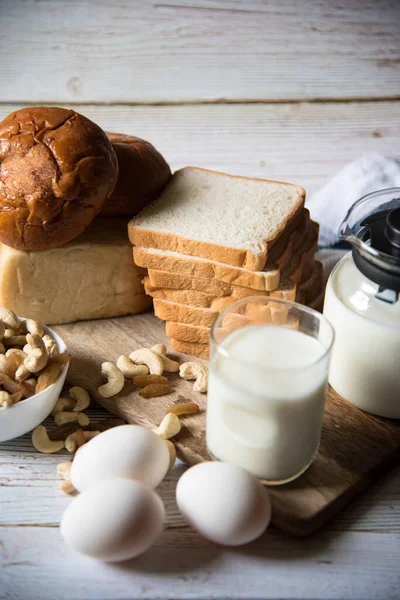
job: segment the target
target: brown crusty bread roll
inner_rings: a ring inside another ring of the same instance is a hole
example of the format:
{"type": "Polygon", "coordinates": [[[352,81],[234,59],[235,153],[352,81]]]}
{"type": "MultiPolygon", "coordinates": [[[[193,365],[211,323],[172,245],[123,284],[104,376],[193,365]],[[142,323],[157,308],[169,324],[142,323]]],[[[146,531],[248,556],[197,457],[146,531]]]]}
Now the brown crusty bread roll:
{"type": "Polygon", "coordinates": [[[118,164],[115,152],[104,131],[96,124],[74,111],[56,107],[30,107],[13,112],[0,123],[0,241],[11,247],[22,250],[41,250],[59,246],[71,240],[83,232],[100,211],[114,189],[118,175],[118,164]]]}
{"type": "Polygon", "coordinates": [[[101,212],[101,216],[134,216],[141,211],[144,207],[157,198],[171,177],[170,167],[159,152],[149,142],[137,137],[117,133],[105,132],[112,143],[116,153],[119,165],[119,177],[113,193],[101,212]]]}

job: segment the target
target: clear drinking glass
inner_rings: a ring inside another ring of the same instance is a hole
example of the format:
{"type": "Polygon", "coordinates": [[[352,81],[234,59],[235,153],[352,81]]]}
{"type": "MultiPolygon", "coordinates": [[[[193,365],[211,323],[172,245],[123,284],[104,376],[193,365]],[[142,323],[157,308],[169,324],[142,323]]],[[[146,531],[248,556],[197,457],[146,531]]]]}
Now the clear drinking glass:
{"type": "Polygon", "coordinates": [[[220,314],[212,327],[211,336],[206,438],[208,450],[212,458],[240,465],[267,483],[273,485],[285,483],[296,478],[311,465],[319,446],[326,394],[329,363],[334,334],[332,327],[325,317],[316,311],[296,303],[259,296],[239,300],[220,314]]]}

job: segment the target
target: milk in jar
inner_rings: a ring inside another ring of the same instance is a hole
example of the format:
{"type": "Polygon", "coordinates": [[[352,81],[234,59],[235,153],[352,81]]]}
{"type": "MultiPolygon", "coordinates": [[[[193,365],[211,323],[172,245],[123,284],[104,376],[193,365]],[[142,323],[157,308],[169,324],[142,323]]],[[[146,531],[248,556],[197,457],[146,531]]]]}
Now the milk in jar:
{"type": "Polygon", "coordinates": [[[329,356],[329,349],[317,339],[300,331],[277,326],[260,324],[247,326],[232,332],[221,342],[211,358],[208,394],[207,421],[207,446],[210,454],[214,458],[240,465],[260,478],[272,483],[283,483],[298,476],[311,464],[317,452],[320,439],[326,393],[329,356]]]}

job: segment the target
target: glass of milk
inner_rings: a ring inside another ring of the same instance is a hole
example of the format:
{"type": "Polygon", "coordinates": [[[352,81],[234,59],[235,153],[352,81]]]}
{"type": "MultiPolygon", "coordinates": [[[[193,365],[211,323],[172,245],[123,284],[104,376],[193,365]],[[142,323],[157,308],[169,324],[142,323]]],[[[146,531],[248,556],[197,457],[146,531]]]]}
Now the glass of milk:
{"type": "Polygon", "coordinates": [[[334,334],[332,326],[322,314],[296,303],[261,296],[241,299],[221,313],[213,325],[211,336],[206,438],[208,450],[212,458],[240,465],[269,484],[281,484],[293,480],[306,470],[313,461],[319,446],[326,394],[329,363],[334,334]]]}

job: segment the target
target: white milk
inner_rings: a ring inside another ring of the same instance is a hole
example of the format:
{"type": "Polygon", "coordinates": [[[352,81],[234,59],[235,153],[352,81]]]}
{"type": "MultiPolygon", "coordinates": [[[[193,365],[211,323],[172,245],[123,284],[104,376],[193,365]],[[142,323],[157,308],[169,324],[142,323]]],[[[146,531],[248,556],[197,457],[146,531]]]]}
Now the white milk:
{"type": "Polygon", "coordinates": [[[330,368],[329,381],[333,388],[346,400],[366,411],[389,418],[400,418],[400,300],[393,304],[386,303],[375,298],[378,286],[362,275],[355,265],[350,252],[337,265],[328,282],[325,299],[324,314],[334,327],[335,335],[330,368]]]}
{"type": "Polygon", "coordinates": [[[226,338],[220,347],[230,354],[227,358],[216,351],[210,365],[207,417],[207,446],[212,456],[220,460],[240,465],[261,478],[274,482],[282,482],[296,477],[310,465],[318,449],[325,401],[328,366],[328,355],[321,358],[327,351],[316,339],[301,332],[269,325],[254,325],[235,331],[226,338]]]}

